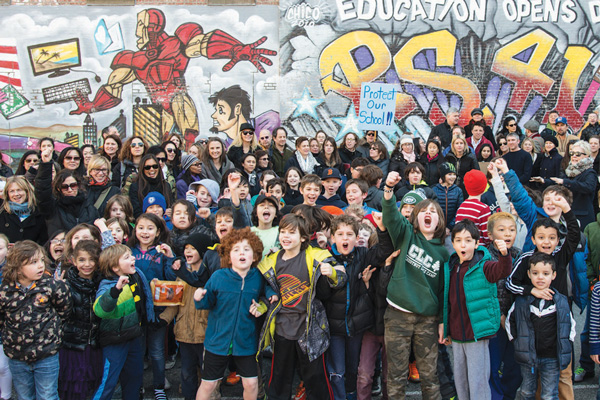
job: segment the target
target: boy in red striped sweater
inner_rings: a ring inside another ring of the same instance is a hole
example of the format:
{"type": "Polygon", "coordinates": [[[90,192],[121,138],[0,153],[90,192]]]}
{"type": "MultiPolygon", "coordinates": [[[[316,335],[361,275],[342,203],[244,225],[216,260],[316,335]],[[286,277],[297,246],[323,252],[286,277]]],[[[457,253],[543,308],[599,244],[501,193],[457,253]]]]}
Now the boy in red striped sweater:
{"type": "Polygon", "coordinates": [[[466,173],[463,179],[464,185],[466,190],[469,195],[468,199],[461,204],[457,211],[455,221],[457,223],[464,219],[468,219],[474,222],[478,229],[481,237],[480,242],[483,246],[487,245],[490,241],[487,228],[487,221],[491,214],[489,206],[481,202],[481,195],[486,191],[487,185],[487,179],[485,174],[478,170],[471,170],[466,173]]]}

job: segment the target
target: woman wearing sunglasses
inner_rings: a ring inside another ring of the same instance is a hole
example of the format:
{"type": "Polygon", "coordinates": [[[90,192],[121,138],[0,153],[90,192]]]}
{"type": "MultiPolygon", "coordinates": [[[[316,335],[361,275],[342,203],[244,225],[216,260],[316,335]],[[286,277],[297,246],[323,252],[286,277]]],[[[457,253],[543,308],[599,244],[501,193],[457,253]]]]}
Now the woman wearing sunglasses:
{"type": "Polygon", "coordinates": [[[74,147],[69,147],[62,150],[59,156],[57,161],[61,168],[62,169],[67,169],[75,172],[80,176],[84,176],[86,171],[85,170],[82,151],[78,148],[74,147]]]}
{"type": "Polygon", "coordinates": [[[571,145],[569,151],[570,161],[564,173],[561,178],[551,177],[550,180],[569,189],[573,194],[572,210],[573,210],[580,223],[580,228],[582,232],[588,224],[595,221],[594,214],[593,202],[597,179],[597,175],[593,167],[593,160],[591,157],[591,148],[588,142],[580,140],[571,145]]]}
{"type": "Polygon", "coordinates": [[[134,136],[125,141],[121,149],[119,156],[119,162],[113,170],[112,181],[113,185],[119,188],[124,188],[127,178],[133,173],[137,173],[139,163],[149,147],[146,141],[142,137],[134,136]]]}
{"type": "Polygon", "coordinates": [[[56,174],[56,178],[52,179],[53,166],[51,149],[44,149],[41,154],[41,161],[35,181],[35,193],[38,203],[38,208],[46,219],[47,231],[49,235],[58,230],[68,231],[78,224],[83,223],[93,224],[95,220],[99,218],[99,213],[83,188],[82,176],[70,169],[64,169],[56,174]]]}
{"type": "Polygon", "coordinates": [[[159,162],[160,168],[163,174],[164,179],[169,185],[171,187],[173,196],[175,197],[177,193],[176,190],[176,179],[168,165],[168,160],[166,151],[160,146],[155,145],[148,148],[147,154],[154,154],[157,158],[159,162]]]}
{"type": "Polygon", "coordinates": [[[120,194],[120,190],[112,184],[110,177],[111,170],[109,161],[104,157],[100,155],[93,155],[90,160],[87,167],[87,191],[93,205],[98,211],[100,215],[104,214],[105,208],[108,201],[114,195],[120,194]]]}
{"type": "Polygon", "coordinates": [[[520,142],[522,142],[526,137],[521,129],[518,125],[515,116],[507,116],[503,121],[503,128],[499,131],[497,135],[502,134],[506,136],[510,133],[516,132],[519,136],[520,142]]]}
{"type": "Polygon", "coordinates": [[[249,153],[253,153],[258,149],[258,144],[254,129],[250,123],[243,123],[240,128],[240,133],[233,141],[227,152],[228,158],[234,163],[235,167],[241,170],[243,169],[241,162],[243,156],[249,153]]]}
{"type": "Polygon", "coordinates": [[[161,146],[164,150],[166,154],[167,161],[167,165],[169,169],[174,177],[178,176],[181,171],[181,159],[182,153],[177,144],[171,141],[166,141],[161,144],[161,146]]]}
{"type": "Polygon", "coordinates": [[[143,199],[151,192],[159,192],[164,196],[169,209],[173,201],[173,197],[171,188],[165,180],[160,167],[159,161],[155,155],[151,154],[147,154],[140,162],[140,170],[136,178],[131,185],[128,194],[133,207],[134,218],[136,218],[143,213],[143,199]]]}

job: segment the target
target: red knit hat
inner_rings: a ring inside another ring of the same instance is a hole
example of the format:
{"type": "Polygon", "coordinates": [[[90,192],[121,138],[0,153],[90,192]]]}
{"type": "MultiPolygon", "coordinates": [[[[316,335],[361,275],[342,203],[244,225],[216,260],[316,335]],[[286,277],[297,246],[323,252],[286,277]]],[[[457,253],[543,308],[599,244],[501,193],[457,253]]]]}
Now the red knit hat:
{"type": "Polygon", "coordinates": [[[481,194],[485,192],[487,185],[487,179],[485,174],[479,170],[469,170],[465,175],[463,180],[465,188],[467,192],[470,196],[476,196],[481,194]]]}

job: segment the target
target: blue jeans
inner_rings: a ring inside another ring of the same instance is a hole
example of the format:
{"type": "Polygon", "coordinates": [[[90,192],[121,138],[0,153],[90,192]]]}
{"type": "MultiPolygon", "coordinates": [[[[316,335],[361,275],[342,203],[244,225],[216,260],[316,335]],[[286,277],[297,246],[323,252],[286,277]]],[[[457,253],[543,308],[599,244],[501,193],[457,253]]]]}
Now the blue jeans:
{"type": "Polygon", "coordinates": [[[590,358],[589,333],[589,327],[590,311],[591,307],[588,305],[586,312],[586,317],[582,332],[580,336],[581,348],[581,352],[579,362],[580,367],[582,367],[586,372],[593,373],[595,372],[595,366],[594,362],[590,358]]]}
{"type": "Polygon", "coordinates": [[[535,368],[528,366],[521,365],[521,374],[523,379],[521,387],[521,394],[522,400],[534,400],[537,388],[537,380],[539,375],[541,386],[541,400],[558,400],[558,386],[560,370],[557,358],[538,358],[535,368]]]}
{"type": "Polygon", "coordinates": [[[327,367],[335,400],[346,400],[346,393],[356,392],[357,375],[363,334],[362,333],[352,337],[332,335],[330,339],[330,346],[326,353],[327,367]]]}
{"type": "Polygon", "coordinates": [[[13,382],[17,395],[20,400],[34,400],[38,399],[51,400],[58,400],[59,355],[54,355],[32,363],[9,359],[9,367],[13,378],[13,382]]]}
{"type": "Polygon", "coordinates": [[[166,350],[165,345],[167,326],[156,329],[150,326],[146,329],[145,343],[147,347],[148,355],[151,361],[153,374],[153,385],[155,389],[163,389],[165,384],[165,352],[166,350]]]}

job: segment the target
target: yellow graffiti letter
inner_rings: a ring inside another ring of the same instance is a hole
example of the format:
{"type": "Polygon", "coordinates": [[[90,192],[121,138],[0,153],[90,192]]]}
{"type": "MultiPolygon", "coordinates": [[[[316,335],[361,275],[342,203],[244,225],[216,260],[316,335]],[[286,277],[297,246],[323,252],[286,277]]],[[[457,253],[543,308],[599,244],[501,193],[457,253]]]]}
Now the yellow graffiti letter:
{"type": "Polygon", "coordinates": [[[459,123],[466,125],[470,119],[470,111],[480,106],[481,97],[478,88],[468,79],[457,75],[413,68],[413,58],[425,49],[436,49],[436,66],[442,66],[455,67],[455,56],[457,39],[447,30],[445,30],[417,36],[409,40],[398,52],[394,57],[395,68],[400,79],[410,82],[453,92],[462,97],[461,118],[459,123]]]}
{"type": "Polygon", "coordinates": [[[540,71],[542,64],[545,60],[556,40],[541,29],[536,29],[528,34],[509,43],[504,46],[496,52],[492,67],[492,71],[514,82],[515,86],[508,106],[517,112],[521,112],[529,93],[533,90],[546,97],[555,81],[540,71]],[[527,63],[513,57],[532,48],[532,54],[528,55],[527,63]]]}

